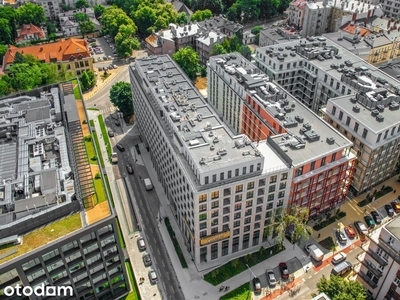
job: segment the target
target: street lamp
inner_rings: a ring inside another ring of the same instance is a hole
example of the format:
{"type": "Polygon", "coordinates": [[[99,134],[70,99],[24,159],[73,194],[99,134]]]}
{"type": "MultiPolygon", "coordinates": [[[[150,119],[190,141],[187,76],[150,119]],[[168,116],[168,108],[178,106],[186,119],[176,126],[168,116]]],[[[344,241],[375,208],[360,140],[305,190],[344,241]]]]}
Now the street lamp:
{"type": "Polygon", "coordinates": [[[251,279],[251,275],[253,275],[254,278],[258,277],[256,276],[248,265],[247,263],[246,265],[247,267],[250,271],[250,283],[252,278],[251,279]]]}

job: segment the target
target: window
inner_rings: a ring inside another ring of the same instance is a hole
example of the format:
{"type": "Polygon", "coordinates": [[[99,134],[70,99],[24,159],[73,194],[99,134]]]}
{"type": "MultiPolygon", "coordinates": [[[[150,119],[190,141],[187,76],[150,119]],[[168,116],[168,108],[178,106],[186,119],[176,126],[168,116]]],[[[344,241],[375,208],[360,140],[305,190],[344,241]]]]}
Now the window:
{"type": "Polygon", "coordinates": [[[209,178],[207,175],[205,178],[205,184],[208,184],[209,182],[209,178]]]}
{"type": "Polygon", "coordinates": [[[311,161],[310,167],[310,171],[314,170],[315,168],[315,161],[313,161],[312,163],[311,161]]]}
{"type": "Polygon", "coordinates": [[[259,182],[259,186],[264,186],[266,182],[265,179],[260,179],[259,182]]]}
{"type": "Polygon", "coordinates": [[[399,286],[400,281],[400,277],[396,276],[395,280],[392,282],[397,286],[399,286]]]}
{"type": "Polygon", "coordinates": [[[269,193],[271,193],[275,191],[276,189],[276,185],[272,185],[270,186],[269,187],[269,193]]]}
{"type": "Polygon", "coordinates": [[[247,185],[247,189],[250,190],[248,189],[253,189],[254,187],[254,180],[253,182],[249,182],[247,185]]]}
{"type": "Polygon", "coordinates": [[[219,207],[219,201],[213,201],[211,204],[211,208],[214,208],[212,209],[219,207]]]}
{"type": "Polygon", "coordinates": [[[341,110],[339,113],[339,120],[342,120],[343,116],[343,112],[341,110]]]}
{"type": "Polygon", "coordinates": [[[242,200],[242,194],[237,194],[239,195],[235,195],[235,202],[238,202],[242,200]]]}
{"type": "Polygon", "coordinates": [[[274,194],[270,194],[269,196],[268,194],[268,198],[267,201],[269,202],[274,200],[274,194]]]}
{"type": "Polygon", "coordinates": [[[354,129],[355,132],[357,132],[359,127],[359,123],[357,122],[355,122],[354,129]]]}
{"type": "Polygon", "coordinates": [[[325,165],[326,159],[326,157],[323,157],[321,160],[321,167],[325,165]]]}
{"type": "Polygon", "coordinates": [[[214,174],[213,177],[213,182],[216,182],[216,174],[214,174]]]}
{"type": "Polygon", "coordinates": [[[199,214],[199,221],[201,221],[207,219],[207,214],[205,213],[201,214],[199,214]]]}
{"type": "Polygon", "coordinates": [[[230,213],[230,207],[224,207],[223,210],[223,214],[227,214],[230,213]]]}
{"type": "Polygon", "coordinates": [[[214,219],[211,221],[211,226],[219,225],[218,224],[218,218],[214,219]]]}
{"type": "Polygon", "coordinates": [[[230,203],[230,198],[224,198],[223,203],[224,206],[227,205],[231,204],[230,203]]]}
{"type": "Polygon", "coordinates": [[[224,256],[228,255],[229,241],[225,240],[227,241],[223,241],[222,244],[222,256],[224,256]]]}
{"type": "Polygon", "coordinates": [[[229,188],[225,188],[224,191],[224,196],[232,195],[231,194],[231,189],[229,188]]]}
{"type": "Polygon", "coordinates": [[[203,223],[199,223],[199,227],[200,229],[204,229],[207,228],[207,223],[205,222],[201,222],[203,223]]]}
{"type": "Polygon", "coordinates": [[[199,205],[199,211],[201,212],[202,211],[206,211],[207,209],[207,204],[203,204],[199,205]]]}
{"type": "Polygon", "coordinates": [[[236,193],[244,191],[243,190],[243,185],[237,185],[235,188],[236,193]]]}
{"type": "Polygon", "coordinates": [[[243,174],[246,174],[246,171],[247,167],[243,167],[243,174]]]}
{"type": "Polygon", "coordinates": [[[301,167],[296,170],[296,176],[295,174],[296,177],[302,175],[303,171],[303,167],[301,167]]]}
{"type": "Polygon", "coordinates": [[[276,176],[271,176],[270,178],[270,182],[271,184],[276,182],[277,180],[277,176],[275,175],[276,176]]]}
{"type": "MultiPolygon", "coordinates": [[[[260,171],[261,169],[261,163],[258,163],[257,166],[257,171],[260,171]]],[[[399,128],[400,130],[400,125],[399,128]]]]}
{"type": "Polygon", "coordinates": [[[253,204],[253,200],[248,200],[247,202],[246,200],[245,206],[247,207],[251,207],[253,204]]]}
{"type": "Polygon", "coordinates": [[[271,210],[273,207],[273,203],[271,202],[272,203],[268,203],[266,208],[267,210],[271,210]]]}
{"type": "Polygon", "coordinates": [[[283,173],[281,176],[281,180],[286,180],[288,177],[288,173],[283,173]]]}
{"type": "Polygon", "coordinates": [[[219,191],[215,191],[211,193],[211,199],[215,199],[219,197],[219,191]]]}
{"type": "Polygon", "coordinates": [[[351,119],[350,117],[347,117],[346,121],[346,125],[350,125],[351,119]]]}
{"type": "Polygon", "coordinates": [[[285,195],[285,191],[280,191],[278,194],[278,198],[283,198],[285,195]]]}
{"type": "Polygon", "coordinates": [[[220,173],[220,180],[224,180],[224,173],[220,173]]]}
{"type": "Polygon", "coordinates": [[[232,171],[228,171],[228,178],[231,178],[232,176],[232,171]]]}
{"type": "Polygon", "coordinates": [[[232,253],[237,252],[239,249],[239,237],[235,237],[234,239],[233,237],[232,244],[232,253]]]}
{"type": "Polygon", "coordinates": [[[384,137],[384,139],[386,139],[388,135],[389,131],[390,130],[386,130],[384,137]]]}
{"type": "Polygon", "coordinates": [[[254,192],[253,191],[249,191],[248,193],[247,191],[246,199],[249,199],[253,197],[254,192]]]}
{"type": "Polygon", "coordinates": [[[241,208],[242,203],[241,205],[241,203],[237,203],[237,205],[236,203],[234,207],[235,211],[242,209],[241,208]]]}
{"type": "Polygon", "coordinates": [[[363,131],[362,137],[365,138],[367,137],[368,131],[369,130],[365,129],[363,131]]]}
{"type": "Polygon", "coordinates": [[[199,195],[199,201],[200,203],[206,201],[207,199],[207,194],[202,194],[204,195],[199,195]]]}
{"type": "Polygon", "coordinates": [[[285,189],[286,187],[286,182],[281,182],[280,185],[279,189],[282,190],[280,189],[285,189]]]}

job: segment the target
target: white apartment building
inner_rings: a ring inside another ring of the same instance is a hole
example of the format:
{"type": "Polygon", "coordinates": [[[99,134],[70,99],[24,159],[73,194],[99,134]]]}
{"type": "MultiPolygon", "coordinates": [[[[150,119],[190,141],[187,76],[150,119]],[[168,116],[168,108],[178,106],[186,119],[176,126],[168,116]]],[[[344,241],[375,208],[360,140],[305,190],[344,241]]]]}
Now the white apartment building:
{"type": "Polygon", "coordinates": [[[361,247],[365,252],[358,257],[361,263],[360,270],[358,274],[358,278],[364,285],[372,299],[380,299],[384,300],[399,299],[400,295],[400,217],[396,218],[370,234],[368,242],[361,247]]]}
{"type": "Polygon", "coordinates": [[[380,0],[381,6],[382,6],[382,10],[385,12],[386,16],[391,18],[398,19],[399,15],[400,3],[400,1],[396,0],[380,0]]]}
{"type": "Polygon", "coordinates": [[[268,248],[273,242],[272,238],[263,236],[265,222],[271,217],[274,209],[286,207],[289,184],[291,177],[288,166],[272,149],[267,143],[251,143],[249,139],[243,135],[236,135],[221,121],[217,114],[207,103],[176,63],[167,55],[144,58],[136,61],[135,66],[130,66],[130,75],[135,112],[144,142],[148,145],[154,166],[157,171],[171,208],[174,212],[188,249],[196,264],[204,264],[224,257],[229,258],[243,255],[259,249],[261,245],[268,248]]]}

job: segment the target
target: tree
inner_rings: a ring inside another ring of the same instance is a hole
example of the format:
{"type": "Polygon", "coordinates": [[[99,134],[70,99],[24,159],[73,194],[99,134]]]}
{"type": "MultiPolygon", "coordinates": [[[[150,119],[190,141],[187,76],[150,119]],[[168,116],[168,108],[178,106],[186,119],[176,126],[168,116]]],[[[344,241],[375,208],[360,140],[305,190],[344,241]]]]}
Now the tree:
{"type": "Polygon", "coordinates": [[[237,36],[235,35],[233,36],[229,39],[229,45],[230,51],[228,52],[233,52],[241,50],[240,49],[240,47],[241,45],[237,36]]]}
{"type": "Polygon", "coordinates": [[[251,56],[252,52],[250,48],[246,45],[242,45],[239,50],[241,55],[247,59],[247,60],[251,61],[251,56]]]}
{"type": "Polygon", "coordinates": [[[48,21],[46,23],[47,33],[50,37],[50,34],[55,33],[56,33],[56,26],[52,23],[48,21]]]}
{"type": "Polygon", "coordinates": [[[12,37],[11,30],[9,26],[9,22],[8,20],[4,18],[0,18],[0,41],[6,44],[13,44],[14,42],[13,38],[12,37]]]}
{"type": "Polygon", "coordinates": [[[76,20],[79,25],[79,29],[82,34],[82,36],[83,38],[85,34],[88,33],[94,32],[96,29],[94,24],[89,18],[87,14],[83,13],[75,13],[74,16],[76,20]]]}
{"type": "Polygon", "coordinates": [[[84,7],[87,8],[89,7],[89,5],[86,0],[77,0],[75,4],[75,7],[78,9],[80,9],[84,7]]]}
{"type": "Polygon", "coordinates": [[[308,218],[309,212],[308,208],[296,207],[285,210],[280,208],[275,210],[272,214],[268,224],[264,229],[264,236],[268,237],[272,234],[278,244],[282,246],[286,234],[290,235],[292,243],[299,242],[303,240],[308,240],[310,235],[312,232],[312,228],[306,224],[308,218]]]}
{"type": "Polygon", "coordinates": [[[182,69],[191,80],[195,79],[200,69],[200,63],[198,54],[193,48],[189,47],[185,47],[178,50],[172,57],[182,69]]]}
{"type": "Polygon", "coordinates": [[[90,71],[84,71],[82,74],[81,79],[80,77],[80,82],[82,86],[83,90],[87,90],[93,87],[96,83],[96,81],[95,76],[93,72],[89,70],[90,71]]]}
{"type": "Polygon", "coordinates": [[[149,33],[148,28],[149,28],[154,25],[154,24],[157,19],[156,11],[152,8],[147,6],[143,6],[138,10],[134,12],[131,16],[135,23],[138,27],[138,31],[144,35],[147,34],[151,33],[151,30],[149,33]]]}
{"type": "Polygon", "coordinates": [[[4,61],[3,60],[3,58],[8,49],[9,48],[5,45],[0,44],[0,62],[4,61]]]}
{"type": "Polygon", "coordinates": [[[180,25],[187,24],[189,20],[188,19],[187,15],[183,12],[179,13],[176,19],[176,23],[180,25]]]}
{"type": "Polygon", "coordinates": [[[40,5],[34,4],[30,2],[26,2],[24,5],[20,6],[17,10],[18,22],[20,25],[27,24],[33,24],[37,26],[40,26],[40,24],[45,22],[46,20],[44,13],[45,13],[44,8],[40,5]]]}
{"type": "Polygon", "coordinates": [[[241,8],[235,3],[231,6],[230,6],[226,13],[226,16],[228,20],[236,22],[241,20],[241,8]]]}
{"type": "Polygon", "coordinates": [[[256,34],[260,33],[261,30],[263,30],[263,26],[255,26],[251,29],[251,33],[255,35],[258,35],[256,34]]]}
{"type": "Polygon", "coordinates": [[[256,20],[259,18],[260,12],[260,8],[261,0],[237,0],[236,3],[237,4],[241,11],[241,16],[243,20],[242,21],[246,23],[252,21],[256,20]]]}
{"type": "Polygon", "coordinates": [[[131,25],[121,25],[117,34],[115,37],[115,40],[116,50],[119,56],[123,58],[129,57],[132,55],[132,51],[135,49],[140,49],[140,42],[136,39],[138,38],[133,38],[133,34],[135,33],[135,28],[131,25]]]}
{"type": "MultiPolygon", "coordinates": [[[[10,6],[0,6],[0,19],[4,19],[8,20],[8,23],[6,27],[10,28],[11,39],[12,43],[17,37],[17,11],[13,8],[10,6]]],[[[3,41],[0,35],[0,43],[3,42],[6,44],[10,44],[9,43],[5,43],[5,41],[3,41]]],[[[3,23],[0,27],[4,32],[4,30],[3,23]]]]}
{"type": "Polygon", "coordinates": [[[109,8],[104,12],[100,22],[103,26],[103,32],[107,33],[114,37],[116,36],[118,32],[120,27],[123,25],[131,25],[134,29],[134,33],[136,33],[137,29],[137,27],[133,21],[126,14],[123,10],[114,6],[109,8]]]}
{"type": "Polygon", "coordinates": [[[203,21],[212,17],[212,13],[211,10],[207,9],[203,10],[198,10],[192,14],[191,19],[191,21],[199,21],[197,22],[203,21]]]}
{"type": "Polygon", "coordinates": [[[134,112],[132,97],[132,93],[130,84],[125,82],[117,82],[111,87],[110,92],[110,101],[123,113],[127,115],[132,115],[134,112]]]}
{"type": "Polygon", "coordinates": [[[317,287],[320,293],[324,293],[332,300],[363,300],[367,299],[367,294],[365,289],[361,283],[357,281],[348,281],[341,277],[337,276],[331,275],[329,280],[324,275],[317,284],[317,287]]]}
{"type": "Polygon", "coordinates": [[[13,63],[15,64],[20,63],[24,63],[25,61],[25,59],[23,55],[18,51],[17,51],[14,57],[13,63]]]}
{"type": "Polygon", "coordinates": [[[69,11],[75,9],[73,7],[68,4],[61,4],[61,7],[63,11],[69,11]]]}
{"type": "Polygon", "coordinates": [[[4,75],[1,77],[0,78],[0,96],[3,96],[9,94],[11,86],[10,86],[6,80],[2,80],[4,79],[2,78],[9,75],[4,75]]]}
{"type": "Polygon", "coordinates": [[[95,5],[93,9],[94,9],[94,13],[96,18],[98,19],[102,16],[106,9],[103,5],[99,4],[97,5],[95,5]]]}
{"type": "Polygon", "coordinates": [[[37,64],[31,65],[27,63],[18,63],[10,66],[10,75],[13,79],[13,86],[15,90],[31,90],[41,84],[42,80],[42,75],[41,70],[37,64]]]}
{"type": "Polygon", "coordinates": [[[226,49],[220,44],[214,44],[214,45],[212,49],[210,54],[211,56],[225,54],[227,53],[226,49]]]}

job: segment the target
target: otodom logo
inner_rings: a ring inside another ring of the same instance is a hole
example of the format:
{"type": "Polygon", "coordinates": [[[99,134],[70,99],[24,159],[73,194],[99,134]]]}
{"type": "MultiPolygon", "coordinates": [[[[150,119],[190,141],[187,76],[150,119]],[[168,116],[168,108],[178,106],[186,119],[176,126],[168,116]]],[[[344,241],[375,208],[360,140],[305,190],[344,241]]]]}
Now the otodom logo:
{"type": "Polygon", "coordinates": [[[45,286],[44,284],[36,286],[33,288],[29,286],[22,286],[18,284],[15,286],[8,286],[4,288],[4,294],[7,296],[26,296],[28,297],[32,295],[39,296],[70,296],[72,297],[74,293],[72,287],[68,286],[45,286]]]}

